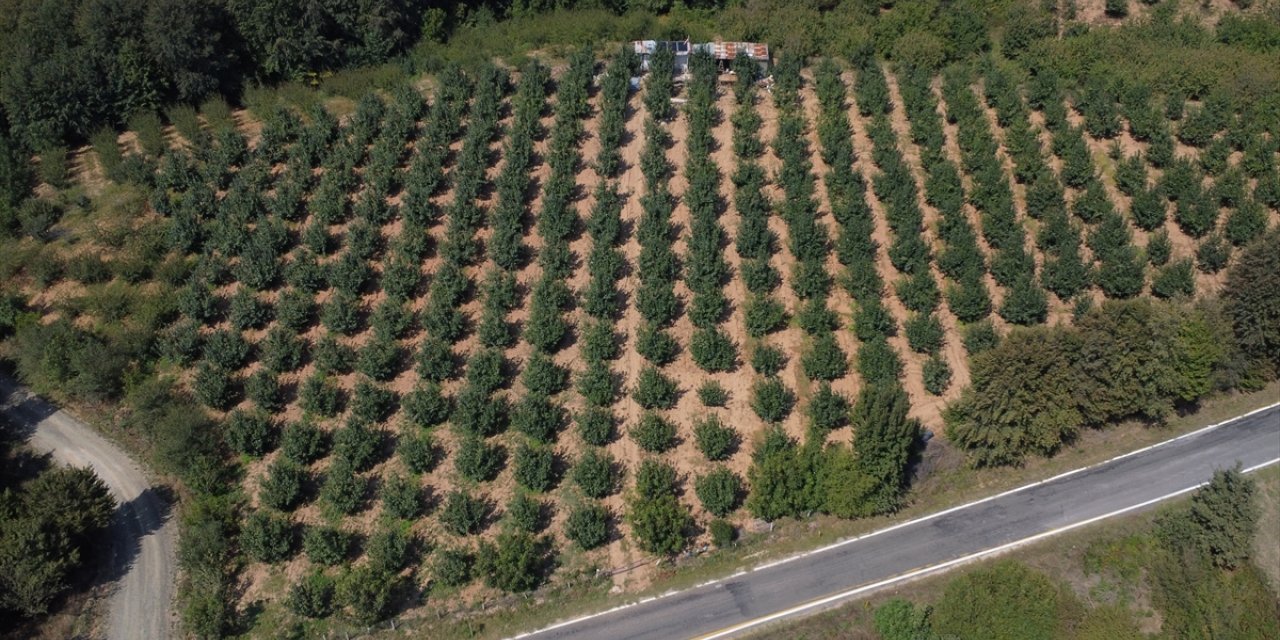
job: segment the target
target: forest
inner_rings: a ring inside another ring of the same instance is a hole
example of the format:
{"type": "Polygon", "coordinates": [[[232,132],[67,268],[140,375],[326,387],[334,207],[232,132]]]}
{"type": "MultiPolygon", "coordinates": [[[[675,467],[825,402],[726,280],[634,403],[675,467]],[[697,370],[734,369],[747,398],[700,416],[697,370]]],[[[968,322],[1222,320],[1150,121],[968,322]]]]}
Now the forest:
{"type": "MultiPolygon", "coordinates": [[[[1173,3],[1120,3],[1091,26],[1061,4],[993,2],[968,15],[946,2],[849,3],[784,11],[777,23],[744,25],[772,4],[611,6],[355,3],[24,2],[13,0],[0,41],[0,117],[0,247],[0,350],[25,383],[87,406],[117,408],[113,425],[141,442],[139,454],[182,487],[181,615],[190,634],[209,638],[240,630],[255,598],[305,632],[334,619],[368,627],[430,602],[477,602],[496,594],[522,594],[644,560],[709,552],[776,520],[886,516],[906,507],[925,447],[945,447],[972,467],[1013,466],[1069,448],[1086,432],[1133,420],[1154,427],[1217,394],[1262,389],[1280,374],[1280,73],[1260,62],[1280,49],[1273,5],[1227,8],[1210,29],[1173,3]],[[742,59],[725,75],[704,55],[678,80],[667,52],[641,61],[618,42],[643,26],[777,41],[769,77],[742,59]],[[536,55],[473,42],[578,13],[601,25],[594,39],[569,31],[536,55]],[[1173,33],[1203,61],[1130,73],[1095,52],[1155,51],[1173,33]],[[809,31],[797,32],[807,10],[822,15],[809,31]]],[[[42,608],[5,600],[0,606],[33,615],[42,608]]]]}

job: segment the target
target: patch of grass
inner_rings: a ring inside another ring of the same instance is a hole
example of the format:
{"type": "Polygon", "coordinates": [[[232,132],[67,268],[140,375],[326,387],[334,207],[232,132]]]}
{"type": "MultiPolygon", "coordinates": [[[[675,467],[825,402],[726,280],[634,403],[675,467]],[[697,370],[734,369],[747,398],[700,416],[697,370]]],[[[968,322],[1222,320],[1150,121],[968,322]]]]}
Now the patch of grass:
{"type": "Polygon", "coordinates": [[[1273,466],[1257,472],[1257,494],[1260,511],[1260,524],[1254,544],[1254,561],[1265,576],[1273,592],[1280,596],[1280,466],[1273,466]]]}
{"type": "Polygon", "coordinates": [[[222,97],[218,96],[205,101],[200,107],[200,111],[211,130],[218,131],[225,128],[234,127],[235,123],[231,113],[231,107],[222,97]]]}

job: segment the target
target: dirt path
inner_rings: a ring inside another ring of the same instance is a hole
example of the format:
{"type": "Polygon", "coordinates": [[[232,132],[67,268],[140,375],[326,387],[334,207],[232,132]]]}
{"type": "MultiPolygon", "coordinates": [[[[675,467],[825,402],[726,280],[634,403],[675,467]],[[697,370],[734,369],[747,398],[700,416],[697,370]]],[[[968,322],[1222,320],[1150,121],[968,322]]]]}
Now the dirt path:
{"type": "MultiPolygon", "coordinates": [[[[942,411],[947,402],[959,397],[960,392],[970,384],[970,374],[967,354],[963,348],[963,337],[960,332],[959,321],[950,310],[949,303],[944,297],[935,313],[944,328],[945,342],[939,353],[953,372],[951,384],[942,395],[932,395],[924,388],[923,373],[907,379],[905,385],[914,403],[922,408],[918,411],[926,425],[942,427],[942,411]]],[[[912,141],[911,126],[896,75],[886,70],[885,76],[893,108],[890,114],[890,121],[896,135],[898,146],[917,186],[918,204],[923,215],[924,225],[921,232],[935,256],[942,245],[937,228],[941,216],[937,209],[928,203],[926,197],[926,176],[919,146],[912,141]]],[[[930,269],[935,281],[944,288],[946,280],[935,259],[930,261],[930,269]]],[[[912,353],[913,358],[919,361],[922,370],[925,356],[912,353]]]]}
{"type": "Polygon", "coordinates": [[[118,505],[108,532],[110,549],[101,579],[114,582],[109,604],[106,637],[110,640],[141,640],[168,638],[172,636],[171,602],[174,590],[177,525],[170,517],[170,506],[150,485],[143,471],[122,451],[84,423],[35,396],[9,378],[0,376],[0,411],[30,433],[29,444],[38,451],[51,453],[54,458],[66,465],[92,468],[109,488],[118,505]]]}
{"type": "MultiPolygon", "coordinates": [[[[947,158],[959,168],[964,166],[962,154],[959,144],[959,136],[958,125],[947,121],[945,117],[948,107],[941,88],[941,78],[936,78],[932,86],[942,122],[944,137],[943,149],[947,158]]],[[[968,195],[973,191],[973,181],[968,172],[960,171],[960,180],[966,194],[966,199],[963,208],[971,227],[974,231],[978,245],[989,264],[994,252],[981,231],[982,226],[980,215],[968,200],[968,195]]],[[[992,308],[997,309],[1002,305],[1006,293],[989,272],[984,274],[984,280],[992,301],[992,308]]],[[[995,312],[988,317],[999,330],[1007,329],[1007,323],[995,312]]],[[[958,378],[954,383],[959,384],[958,378]]]]}

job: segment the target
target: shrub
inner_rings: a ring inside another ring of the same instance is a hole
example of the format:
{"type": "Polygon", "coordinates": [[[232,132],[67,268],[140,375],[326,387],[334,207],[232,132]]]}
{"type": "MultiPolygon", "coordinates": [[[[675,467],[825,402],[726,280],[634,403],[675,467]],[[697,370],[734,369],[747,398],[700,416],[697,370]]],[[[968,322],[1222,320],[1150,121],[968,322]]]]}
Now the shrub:
{"type": "Polygon", "coordinates": [[[69,185],[69,174],[68,151],[65,147],[53,146],[40,152],[39,157],[38,176],[41,181],[56,189],[66,189],[69,185]]]}
{"type": "Polygon", "coordinates": [[[698,330],[693,336],[690,342],[690,354],[697,365],[705,371],[710,372],[721,372],[734,370],[737,363],[737,345],[727,334],[716,328],[698,330]]]}
{"type": "Polygon", "coordinates": [[[341,429],[338,429],[334,435],[334,451],[337,456],[347,461],[358,471],[366,470],[380,458],[383,444],[383,433],[379,430],[370,429],[365,421],[352,416],[341,429]]]}
{"type": "Polygon", "coordinates": [[[952,374],[950,367],[940,356],[935,356],[923,362],[922,373],[924,386],[927,392],[933,395],[942,395],[950,385],[952,374]]]}
{"type": "Polygon", "coordinates": [[[1226,267],[1230,257],[1231,245],[1220,233],[1213,233],[1200,242],[1196,252],[1196,267],[1206,273],[1217,273],[1226,267]]]}
{"type": "Polygon", "coordinates": [[[275,446],[275,428],[266,414],[256,411],[249,412],[243,411],[235,411],[228,415],[226,426],[227,441],[236,452],[251,456],[260,456],[266,454],[275,446]]]}
{"type": "Polygon", "coordinates": [[[299,392],[300,405],[305,412],[326,417],[333,417],[339,413],[342,400],[341,391],[333,381],[323,374],[318,372],[304,381],[299,392]]]}
{"type": "Polygon", "coordinates": [[[547,396],[555,394],[568,388],[569,382],[569,371],[555,363],[547,354],[540,352],[534,352],[526,363],[521,378],[528,392],[532,394],[547,396]]]}
{"type": "Polygon", "coordinates": [[[808,334],[818,336],[829,333],[839,327],[839,317],[827,307],[825,299],[819,298],[814,298],[807,301],[796,316],[796,323],[808,334]]]}
{"type": "Polygon", "coordinates": [[[613,360],[620,356],[619,339],[612,324],[604,321],[597,321],[587,325],[583,332],[581,340],[581,350],[582,358],[588,361],[613,360]]]}
{"type": "Polygon", "coordinates": [[[838,379],[844,376],[848,369],[848,363],[846,355],[840,347],[832,333],[825,333],[817,336],[808,350],[801,359],[801,364],[807,377],[814,380],[829,381],[838,379]]]}
{"type": "Polygon", "coordinates": [[[555,473],[557,458],[554,450],[549,447],[537,446],[521,443],[516,449],[514,457],[514,478],[519,485],[534,492],[544,492],[553,488],[556,480],[555,473]]]}
{"type": "Polygon", "coordinates": [[[695,422],[694,431],[695,440],[698,448],[708,460],[715,461],[725,460],[735,452],[740,442],[739,436],[733,428],[725,426],[716,415],[711,415],[695,422]]]}
{"type": "Polygon", "coordinates": [[[878,297],[859,302],[854,319],[854,331],[859,340],[868,341],[878,336],[883,337],[894,335],[897,329],[896,322],[878,297]]]}
{"type": "Polygon", "coordinates": [[[323,573],[317,570],[305,576],[291,587],[286,599],[286,605],[290,610],[299,615],[310,618],[325,618],[333,613],[334,581],[323,573]]]}
{"type": "Polygon", "coordinates": [[[761,343],[753,350],[751,364],[753,369],[759,374],[765,376],[775,376],[786,366],[786,357],[780,349],[767,344],[761,343]]]}
{"type": "Polygon", "coordinates": [[[484,530],[488,519],[492,511],[492,505],[483,497],[475,497],[468,493],[460,490],[453,490],[447,496],[439,516],[441,522],[449,532],[459,536],[475,535],[484,530]]]}
{"type": "Polygon", "coordinates": [[[748,335],[755,337],[761,337],[783,328],[787,321],[787,314],[782,303],[770,297],[753,297],[746,304],[744,310],[744,322],[748,335]]]}
{"type": "Polygon", "coordinates": [[[430,435],[424,434],[408,434],[400,436],[397,448],[397,454],[407,469],[413,473],[419,474],[430,472],[438,462],[441,456],[439,449],[430,435]]]}
{"type": "Polygon", "coordinates": [[[1195,279],[1193,261],[1189,258],[1183,258],[1158,271],[1151,281],[1151,293],[1160,298],[1171,298],[1179,296],[1193,296],[1195,288],[1195,279]]]}
{"type": "Polygon", "coordinates": [[[806,413],[809,419],[811,428],[819,432],[824,433],[843,426],[847,424],[850,408],[850,402],[845,396],[833,390],[829,383],[823,382],[812,396],[806,409],[806,413]]]}
{"type": "Polygon", "coordinates": [[[506,361],[501,351],[494,349],[485,349],[477,352],[468,360],[466,371],[466,380],[470,386],[486,393],[491,393],[502,387],[506,379],[504,372],[506,361]]]}
{"type": "Polygon", "coordinates": [[[592,502],[578,507],[571,511],[566,521],[565,528],[565,537],[576,544],[584,550],[589,550],[599,547],[608,541],[611,514],[607,507],[592,502]]]}
{"type": "Polygon", "coordinates": [[[752,397],[750,403],[752,409],[764,422],[780,422],[790,413],[795,401],[794,395],[778,377],[769,377],[763,380],[759,380],[752,385],[752,397]]]}
{"type": "Polygon", "coordinates": [[[314,563],[329,566],[335,566],[345,561],[350,550],[352,536],[337,528],[329,526],[315,526],[307,528],[303,538],[303,548],[308,558],[314,563]]]}
{"type": "Polygon", "coordinates": [[[635,485],[636,495],[644,499],[651,499],[663,495],[676,495],[678,487],[678,479],[676,469],[669,464],[654,458],[647,458],[642,460],[635,473],[635,485]]]}
{"type": "Polygon", "coordinates": [[[358,298],[342,291],[337,291],[331,299],[322,306],[321,313],[321,322],[325,328],[334,333],[345,335],[353,335],[360,329],[362,308],[358,298]]]}
{"type": "Polygon", "coordinates": [[[682,550],[688,543],[687,532],[692,525],[692,520],[686,508],[672,495],[665,495],[651,500],[637,500],[632,502],[628,516],[633,535],[641,548],[650,553],[672,555],[682,550]]]}
{"type": "Polygon", "coordinates": [[[508,504],[506,510],[507,517],[515,530],[527,533],[536,533],[542,530],[545,526],[544,510],[545,506],[542,501],[523,493],[518,493],[508,504]]]}
{"type": "Polygon", "coordinates": [[[610,454],[594,449],[588,449],[580,458],[573,468],[570,475],[573,481],[587,497],[599,499],[618,492],[621,481],[621,473],[614,459],[610,454]]]}
{"type": "Polygon", "coordinates": [[[671,362],[679,352],[679,345],[669,333],[654,324],[645,324],[638,333],[636,340],[636,348],[638,353],[654,365],[661,366],[671,362]]]}
{"type": "Polygon", "coordinates": [[[367,481],[356,474],[356,469],[346,458],[338,457],[328,469],[320,495],[322,501],[330,508],[339,514],[348,515],[353,514],[363,505],[367,488],[367,481]]]}
{"type": "Polygon", "coordinates": [[[914,352],[933,355],[937,353],[944,344],[944,330],[936,315],[930,314],[917,314],[908,319],[905,325],[905,331],[909,346],[914,352]]]}
{"type": "Polygon", "coordinates": [[[242,337],[239,331],[222,330],[211,333],[205,341],[204,354],[205,358],[221,368],[229,370],[237,369],[244,365],[249,353],[249,345],[242,337]]]}
{"type": "Polygon", "coordinates": [[[865,382],[871,383],[896,381],[902,376],[903,362],[885,338],[878,338],[864,343],[858,351],[858,369],[865,382]]]}
{"type": "Polygon", "coordinates": [[[875,608],[874,619],[875,629],[884,640],[914,640],[933,637],[929,620],[930,608],[924,607],[918,609],[909,601],[899,598],[894,598],[875,608]]]}
{"type": "Polygon", "coordinates": [[[340,342],[333,334],[325,334],[316,344],[314,350],[314,360],[317,372],[342,373],[349,373],[356,359],[355,351],[349,346],[340,342]]]}
{"type": "Polygon", "coordinates": [[[260,483],[259,498],[262,504],[278,510],[289,511],[297,507],[301,502],[303,495],[303,491],[310,478],[308,472],[299,465],[282,457],[274,462],[268,469],[267,475],[260,483]]]}
{"type": "Polygon", "coordinates": [[[992,308],[992,303],[985,284],[980,279],[970,279],[948,289],[947,298],[949,308],[961,322],[978,322],[988,317],[992,308]]]}
{"type": "Polygon", "coordinates": [[[325,432],[314,426],[310,421],[304,420],[289,424],[284,430],[281,445],[282,455],[287,459],[298,464],[309,464],[321,458],[327,451],[328,440],[325,432]]]}
{"type": "Polygon", "coordinates": [[[423,428],[436,426],[448,420],[450,415],[452,406],[450,398],[444,394],[440,384],[433,382],[428,382],[419,384],[403,398],[402,405],[406,417],[411,424],[423,428]]]}
{"type": "Polygon", "coordinates": [[[392,474],[383,483],[380,489],[380,496],[383,507],[384,513],[393,518],[404,519],[415,519],[421,514],[424,504],[424,498],[422,490],[415,479],[398,474],[392,474]]]}
{"type": "Polygon", "coordinates": [[[1226,235],[1233,245],[1239,246],[1244,245],[1259,237],[1265,232],[1267,224],[1267,213],[1264,207],[1253,200],[1247,200],[1230,213],[1225,224],[1225,231],[1226,235]]]}
{"type": "Polygon", "coordinates": [[[398,404],[398,396],[394,391],[382,387],[368,380],[362,379],[356,383],[351,404],[352,416],[364,422],[379,423],[385,421],[396,411],[398,404]]]}
{"type": "Polygon", "coordinates": [[[265,511],[256,511],[246,519],[240,533],[239,542],[241,548],[249,558],[255,561],[271,563],[283,561],[292,555],[295,542],[295,536],[292,523],[285,517],[277,516],[265,511]]]}
{"type": "Polygon", "coordinates": [[[1157,188],[1148,189],[1144,188],[1136,191],[1133,197],[1131,208],[1131,213],[1135,223],[1144,230],[1152,231],[1162,226],[1166,218],[1166,200],[1157,188]]]}
{"type": "Polygon", "coordinates": [[[641,371],[635,388],[632,393],[633,397],[640,406],[647,409],[669,409],[675,405],[678,389],[675,381],[665,376],[655,367],[649,366],[641,371]]]}
{"type": "Polygon", "coordinates": [[[928,313],[933,311],[937,306],[940,300],[940,293],[932,274],[927,270],[922,270],[913,275],[904,278],[898,281],[895,286],[898,297],[908,309],[920,313],[928,313]]]}
{"type": "Polygon", "coordinates": [[[416,359],[416,366],[415,370],[420,377],[427,381],[434,382],[442,382],[452,378],[455,374],[455,366],[454,355],[449,345],[444,340],[429,337],[421,343],[416,359]]]}
{"type": "Polygon", "coordinates": [[[1043,323],[1048,314],[1048,301],[1046,292],[1028,275],[1019,279],[1008,292],[1005,300],[999,311],[1002,318],[1013,324],[1028,325],[1043,323]]]}
{"type": "Polygon", "coordinates": [[[448,547],[440,550],[435,554],[436,558],[432,568],[432,578],[446,588],[460,587],[468,583],[472,580],[472,569],[475,557],[464,549],[448,547]]]}
{"type": "Polygon", "coordinates": [[[401,570],[409,561],[414,541],[412,535],[397,527],[380,529],[370,537],[365,546],[365,552],[369,560],[368,566],[381,573],[393,574],[401,570]]]}
{"type": "Polygon", "coordinates": [[[379,570],[372,566],[367,565],[349,569],[340,579],[337,586],[337,598],[347,609],[354,622],[368,626],[381,620],[387,615],[392,595],[399,585],[400,579],[396,576],[379,570]]]}
{"type": "Polygon", "coordinates": [[[725,548],[731,545],[735,542],[737,535],[737,530],[732,524],[725,520],[721,519],[714,519],[709,524],[708,528],[712,536],[713,544],[718,548],[725,548]]]}
{"type": "Polygon", "coordinates": [[[1031,570],[1012,560],[1002,560],[990,567],[978,569],[950,581],[942,597],[934,607],[932,618],[934,631],[942,637],[981,637],[999,640],[1018,638],[1051,638],[1056,633],[1062,596],[1057,586],[1045,575],[1031,570]]]}
{"type": "Polygon", "coordinates": [[[604,446],[612,442],[615,436],[615,428],[616,420],[614,414],[609,409],[600,407],[587,407],[578,413],[575,417],[580,436],[585,443],[595,446],[604,446]]]}
{"type": "Polygon", "coordinates": [[[1172,253],[1172,244],[1167,232],[1162,229],[1150,236],[1146,247],[1146,252],[1148,260],[1153,266],[1164,266],[1169,260],[1172,253]]]}
{"type": "Polygon", "coordinates": [[[258,410],[269,413],[279,412],[283,407],[283,400],[278,378],[276,374],[264,368],[256,372],[246,380],[245,389],[247,397],[254,402],[258,410]]]}
{"type": "Polygon", "coordinates": [[[189,365],[201,354],[202,342],[199,323],[189,319],[181,319],[166,328],[160,337],[160,349],[163,356],[170,359],[183,366],[189,365]]]}
{"type": "Polygon", "coordinates": [[[239,330],[243,330],[263,327],[271,318],[271,307],[260,300],[246,287],[241,287],[231,299],[229,313],[229,319],[233,327],[239,330]]]}
{"type": "Polygon", "coordinates": [[[604,361],[593,361],[588,364],[586,369],[579,375],[577,383],[577,390],[588,403],[595,406],[608,406],[613,404],[616,400],[620,391],[618,378],[604,361]]]}
{"type": "Polygon", "coordinates": [[[500,533],[494,543],[481,542],[476,568],[484,577],[487,586],[509,592],[531,591],[544,580],[544,568],[547,562],[547,545],[524,532],[515,531],[500,533]]]}
{"type": "Polygon", "coordinates": [[[708,380],[701,385],[697,391],[699,399],[704,406],[709,407],[724,407],[729,398],[728,392],[723,387],[720,383],[714,380],[708,380]]]}
{"type": "Polygon", "coordinates": [[[963,343],[970,356],[992,349],[1000,344],[1000,337],[993,323],[987,319],[983,321],[966,327],[964,332],[963,343]]]}
{"type": "Polygon", "coordinates": [[[700,477],[695,481],[695,491],[699,500],[707,511],[718,517],[724,517],[736,509],[741,503],[741,497],[743,492],[742,479],[737,475],[722,465],[715,468],[707,474],[700,477]]]}
{"type": "Polygon", "coordinates": [[[630,431],[630,436],[643,450],[655,453],[663,453],[676,445],[676,428],[674,424],[653,411],[646,411],[637,423],[630,431]]]}
{"type": "Polygon", "coordinates": [[[494,479],[505,463],[505,451],[499,444],[489,445],[482,439],[473,435],[464,438],[454,456],[455,468],[462,477],[473,482],[484,482],[494,479]]]}
{"type": "Polygon", "coordinates": [[[511,421],[514,428],[536,442],[544,443],[554,441],[556,436],[567,420],[568,415],[563,407],[544,396],[527,394],[515,405],[511,421]]]}

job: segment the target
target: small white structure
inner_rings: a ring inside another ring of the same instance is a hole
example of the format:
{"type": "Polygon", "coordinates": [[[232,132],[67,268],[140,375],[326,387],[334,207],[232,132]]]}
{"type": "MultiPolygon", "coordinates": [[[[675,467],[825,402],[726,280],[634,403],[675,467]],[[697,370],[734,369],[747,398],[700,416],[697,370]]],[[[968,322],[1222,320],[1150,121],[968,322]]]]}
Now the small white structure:
{"type": "Polygon", "coordinates": [[[745,42],[726,42],[692,43],[688,40],[680,41],[665,41],[643,40],[633,42],[633,50],[640,58],[642,70],[648,71],[651,56],[659,50],[671,50],[674,55],[674,75],[679,76],[687,75],[689,68],[690,56],[696,52],[705,52],[718,62],[719,67],[726,72],[731,68],[734,60],[739,57],[746,57],[756,62],[760,69],[762,75],[766,75],[771,61],[768,44],[745,42]]]}

